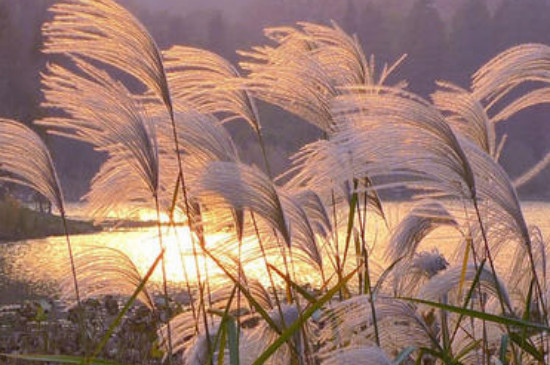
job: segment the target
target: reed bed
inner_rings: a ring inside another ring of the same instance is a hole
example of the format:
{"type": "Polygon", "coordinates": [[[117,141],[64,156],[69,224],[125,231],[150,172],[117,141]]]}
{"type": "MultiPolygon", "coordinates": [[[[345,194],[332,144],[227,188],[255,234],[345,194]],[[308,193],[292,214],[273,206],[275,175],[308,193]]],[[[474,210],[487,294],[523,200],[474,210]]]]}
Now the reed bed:
{"type": "MultiPolygon", "coordinates": [[[[52,133],[91,144],[108,156],[84,198],[97,216],[128,203],[157,212],[159,254],[148,272],[140,272],[129,257],[114,249],[91,246],[74,254],[67,231],[70,279],[62,283],[63,300],[78,313],[82,331],[86,333],[87,313],[85,301],[111,294],[125,299],[122,309],[97,336],[83,336],[78,354],[3,354],[18,360],[93,364],[120,358],[110,346],[137,301],[155,318],[152,342],[161,362],[187,364],[301,364],[542,364],[550,361],[547,245],[539,230],[526,222],[516,190],[548,165],[548,155],[513,182],[498,162],[506,138],[498,139],[494,125],[531,106],[549,102],[550,46],[538,44],[519,45],[498,55],[477,71],[468,90],[442,80],[429,101],[408,91],[406,81],[399,79],[399,65],[406,60],[404,56],[392,64],[377,65],[374,56],[366,55],[356,37],[345,33],[337,24],[323,25],[304,23],[264,30],[270,44],[239,52],[243,59],[237,67],[210,51],[180,46],[161,51],[143,25],[113,0],[61,0],[51,7],[52,19],[43,28],[45,53],[66,55],[65,65],[49,64],[42,75],[45,108],[56,110],[56,116],[34,121],[52,133]],[[302,147],[292,158],[291,169],[273,177],[266,151],[258,100],[280,107],[319,128],[325,137],[302,147]],[[185,304],[170,295],[164,259],[167,238],[173,230],[178,216],[190,227],[183,233],[194,268],[181,267],[188,296],[185,304]],[[245,164],[223,124],[245,122],[255,134],[265,159],[262,168],[245,164]],[[450,256],[421,249],[423,240],[434,231],[450,228],[459,238],[450,256]],[[397,223],[389,220],[384,207],[395,189],[407,189],[410,212],[397,223]],[[157,266],[162,270],[164,306],[157,304],[150,278],[157,266]],[[144,92],[132,92],[111,74],[114,68],[141,82],[144,92]],[[378,245],[372,232],[379,224],[390,232],[388,241],[378,245]],[[511,262],[503,262],[499,255],[503,248],[516,251],[511,262]],[[534,82],[533,89],[518,97],[516,87],[534,82]],[[264,276],[252,275],[247,267],[254,262],[264,276]],[[209,236],[223,232],[223,239],[212,241],[209,236]],[[170,223],[161,224],[163,214],[170,223]]],[[[33,131],[16,121],[0,120],[0,179],[25,185],[47,197],[65,217],[63,194],[47,147],[33,131]]]]}

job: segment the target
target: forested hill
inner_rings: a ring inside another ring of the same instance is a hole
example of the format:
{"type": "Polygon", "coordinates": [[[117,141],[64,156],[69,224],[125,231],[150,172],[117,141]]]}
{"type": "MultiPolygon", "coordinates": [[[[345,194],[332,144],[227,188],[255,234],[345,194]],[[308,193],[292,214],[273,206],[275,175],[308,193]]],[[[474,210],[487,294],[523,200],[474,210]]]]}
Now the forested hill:
{"type": "MultiPolygon", "coordinates": [[[[210,49],[233,61],[238,61],[235,51],[263,43],[262,27],[291,24],[300,20],[326,23],[333,19],[347,31],[358,35],[367,53],[375,55],[379,63],[394,60],[404,53],[409,54],[396,77],[408,80],[411,90],[427,97],[433,90],[435,80],[443,79],[468,87],[470,74],[493,56],[510,46],[525,42],[539,42],[550,44],[550,1],[543,0],[287,0],[119,0],[138,16],[151,32],[161,47],[166,48],[173,44],[186,44],[210,49]]],[[[41,42],[40,25],[47,18],[46,9],[53,0],[0,0],[0,115],[29,122],[44,115],[40,107],[39,74],[47,60],[40,52],[41,42]]],[[[550,107],[542,106],[519,114],[512,120],[499,124],[497,133],[509,135],[501,162],[512,176],[517,176],[550,149],[550,107]]],[[[286,157],[306,142],[316,139],[319,135],[315,129],[273,108],[262,107],[262,112],[272,164],[279,173],[287,166],[286,157]]],[[[66,192],[74,199],[79,197],[98,168],[100,156],[86,147],[73,142],[62,144],[48,136],[48,143],[52,146],[66,192]]],[[[550,169],[521,189],[523,197],[550,197],[550,169]]],[[[254,140],[245,126],[237,124],[229,126],[245,157],[258,155],[254,140]]]]}

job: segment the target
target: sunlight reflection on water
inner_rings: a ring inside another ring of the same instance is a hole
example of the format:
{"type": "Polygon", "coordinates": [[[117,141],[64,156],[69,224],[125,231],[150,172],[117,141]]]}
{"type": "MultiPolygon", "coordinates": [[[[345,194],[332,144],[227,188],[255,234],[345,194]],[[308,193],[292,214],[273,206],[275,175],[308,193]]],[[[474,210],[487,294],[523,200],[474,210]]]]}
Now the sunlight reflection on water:
{"type": "MultiPolygon", "coordinates": [[[[10,293],[9,282],[31,282],[36,292],[49,292],[56,287],[56,282],[70,274],[67,257],[66,240],[62,237],[50,237],[45,239],[39,239],[0,245],[0,257],[5,262],[1,266],[0,277],[4,276],[4,292],[10,293]]],[[[87,235],[76,235],[71,238],[75,252],[90,246],[104,246],[120,250],[130,257],[142,274],[146,272],[159,253],[159,246],[156,227],[125,230],[118,230],[87,235]]],[[[184,273],[182,267],[186,268],[188,276],[192,283],[196,275],[195,259],[192,255],[192,247],[188,229],[184,227],[173,228],[163,227],[163,239],[166,246],[166,266],[168,278],[174,288],[183,287],[184,273]]],[[[426,237],[420,248],[427,251],[436,248],[451,262],[455,261],[452,257],[456,246],[460,241],[460,235],[455,231],[440,229],[426,237]]],[[[529,202],[522,205],[529,224],[539,225],[545,238],[550,234],[550,204],[541,202],[529,202]]],[[[371,244],[375,243],[374,250],[374,259],[382,263],[385,243],[388,238],[388,232],[380,221],[371,220],[368,240],[371,244]]],[[[399,222],[410,208],[410,204],[388,203],[386,209],[389,223],[392,227],[399,222]]],[[[267,278],[262,261],[254,261],[244,268],[247,275],[268,284],[267,278]]],[[[208,274],[211,278],[222,273],[212,261],[199,257],[199,272],[202,277],[208,274]]],[[[309,267],[297,267],[297,276],[302,282],[319,283],[319,276],[309,267]]],[[[225,233],[207,236],[207,244],[211,247],[224,238],[225,233]]],[[[498,259],[502,270],[507,257],[514,252],[505,248],[498,259]]],[[[163,279],[159,265],[151,280],[158,283],[163,279]]],[[[0,302],[7,302],[21,298],[0,298],[0,302]]],[[[154,218],[144,213],[140,219],[154,218]]],[[[249,239],[248,244],[254,244],[253,239],[249,239]]]]}

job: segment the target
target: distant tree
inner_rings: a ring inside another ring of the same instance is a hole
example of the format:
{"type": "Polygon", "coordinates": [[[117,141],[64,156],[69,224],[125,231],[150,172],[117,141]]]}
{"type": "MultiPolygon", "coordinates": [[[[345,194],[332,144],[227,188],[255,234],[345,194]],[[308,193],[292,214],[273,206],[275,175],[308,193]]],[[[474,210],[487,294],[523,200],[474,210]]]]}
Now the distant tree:
{"type": "Polygon", "coordinates": [[[409,15],[405,20],[404,29],[401,39],[401,50],[409,55],[403,67],[404,76],[409,82],[412,90],[424,96],[426,96],[434,90],[434,80],[443,76],[447,54],[447,39],[445,26],[432,0],[417,0],[414,4],[409,15]]]}
{"type": "MultiPolygon", "coordinates": [[[[550,6],[546,0],[503,0],[495,12],[493,30],[493,34],[496,48],[492,51],[494,55],[514,45],[530,42],[550,43],[550,6]]],[[[507,171],[514,177],[525,170],[526,166],[530,166],[543,156],[546,151],[548,114],[550,106],[546,105],[529,108],[515,115],[507,121],[499,124],[499,132],[505,133],[510,136],[509,141],[503,151],[502,163],[507,171]]],[[[524,186],[519,190],[520,194],[532,195],[536,193],[547,193],[548,169],[524,186]]],[[[515,92],[511,93],[506,101],[519,97],[529,87],[525,84],[525,88],[521,88],[515,92]]]]}
{"type": "Polygon", "coordinates": [[[226,32],[224,21],[222,14],[220,10],[213,11],[209,22],[207,31],[208,33],[208,48],[213,51],[220,54],[224,55],[226,53],[225,30],[226,32]]]}
{"type": "Polygon", "coordinates": [[[369,1],[361,12],[361,16],[358,23],[358,31],[357,33],[367,55],[375,55],[377,60],[384,61],[388,61],[388,57],[390,56],[392,45],[392,30],[385,13],[382,11],[381,6],[369,1]]]}
{"type": "Polygon", "coordinates": [[[494,46],[492,40],[492,20],[485,0],[466,0],[457,11],[454,16],[451,23],[451,30],[449,42],[449,63],[450,71],[448,75],[449,79],[464,86],[468,86],[470,77],[473,72],[484,63],[488,61],[495,53],[494,46]]]}
{"type": "Polygon", "coordinates": [[[357,9],[353,1],[354,0],[347,0],[347,3],[342,21],[342,26],[344,30],[350,34],[354,34],[358,33],[358,14],[357,9]]]}
{"type": "Polygon", "coordinates": [[[496,48],[495,52],[499,52],[513,45],[528,42],[539,42],[546,43],[550,41],[550,8],[546,0],[503,0],[495,14],[493,30],[496,48]]]}

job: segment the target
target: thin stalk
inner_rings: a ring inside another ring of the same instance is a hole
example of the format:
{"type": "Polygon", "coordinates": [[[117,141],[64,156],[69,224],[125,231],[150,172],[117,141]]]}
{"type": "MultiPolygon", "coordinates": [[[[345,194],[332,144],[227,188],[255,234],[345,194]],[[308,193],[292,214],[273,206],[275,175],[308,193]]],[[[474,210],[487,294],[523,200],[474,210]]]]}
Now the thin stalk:
{"type": "Polygon", "coordinates": [[[356,207],[360,224],[361,235],[362,243],[362,249],[363,257],[365,268],[365,276],[364,278],[366,287],[370,302],[372,319],[375,332],[375,336],[376,344],[380,347],[380,341],[379,330],[377,321],[376,310],[374,302],[374,297],[372,289],[370,275],[369,254],[366,243],[366,226],[367,220],[366,199],[366,194],[365,192],[364,216],[362,217],[360,208],[359,204],[356,204],[356,207]]]}
{"type": "MultiPolygon", "coordinates": [[[[472,199],[474,207],[480,228],[485,247],[486,253],[493,275],[495,281],[495,285],[501,308],[504,316],[505,313],[505,308],[503,299],[499,284],[498,278],[490,250],[486,233],[481,217],[481,215],[477,201],[477,200],[474,196],[472,199]]],[[[508,334],[512,333],[510,329],[506,324],[506,329],[508,334]]],[[[512,308],[508,308],[511,314],[513,314],[512,308]]],[[[490,362],[490,355],[488,352],[488,362],[490,362]]]]}
{"type": "MultiPolygon", "coordinates": [[[[208,268],[206,255],[202,252],[203,263],[205,274],[205,282],[207,294],[209,308],[213,308],[211,291],[209,276],[209,273],[208,268]]],[[[213,313],[212,314],[211,312],[210,317],[213,322],[213,313]]]]}
{"type": "Polygon", "coordinates": [[[81,301],[80,297],[77,277],[76,270],[73,253],[68,228],[66,217],[66,214],[63,207],[60,207],[60,212],[63,224],[65,235],[70,261],[73,280],[74,288],[78,306],[81,307],[81,301]]]}
{"type": "MultiPolygon", "coordinates": [[[[242,279],[242,235],[239,235],[238,240],[238,279],[240,283],[242,279]]],[[[240,330],[241,300],[241,292],[242,291],[238,290],[237,295],[237,312],[238,314],[236,318],[238,326],[237,325],[238,334],[240,334],[240,330]]]]}
{"type": "MultiPolygon", "coordinates": [[[[161,263],[163,282],[163,288],[165,303],[166,308],[165,309],[167,318],[167,326],[168,348],[169,353],[168,358],[170,365],[172,362],[172,357],[173,351],[171,331],[170,318],[170,308],[168,291],[167,284],[166,265],[165,258],[163,254],[161,263]]],[[[157,194],[155,192],[154,197],[157,217],[158,239],[160,250],[163,253],[165,249],[162,237],[162,233],[160,217],[160,208],[157,194]]]]}
{"type": "Polygon", "coordinates": [[[272,174],[269,162],[267,156],[267,154],[265,144],[263,139],[263,135],[260,130],[259,126],[256,130],[257,135],[258,139],[265,165],[267,174],[271,180],[272,178],[272,174]]]}
{"type": "MultiPolygon", "coordinates": [[[[295,294],[294,296],[296,303],[296,307],[298,312],[299,318],[304,324],[304,326],[301,326],[300,330],[303,340],[303,344],[302,348],[304,353],[303,355],[307,363],[309,363],[309,350],[306,330],[305,327],[305,321],[304,323],[303,318],[300,301],[299,295],[295,294]]],[[[290,264],[292,272],[294,283],[295,281],[297,284],[296,275],[294,260],[291,247],[289,247],[289,252],[290,264]]]]}
{"type": "MultiPolygon", "coordinates": [[[[178,167],[178,173],[181,183],[183,196],[184,200],[185,212],[189,225],[194,257],[195,259],[197,274],[197,278],[199,285],[199,293],[204,307],[204,293],[201,285],[200,284],[200,270],[197,258],[196,246],[192,231],[193,231],[194,227],[192,227],[193,221],[191,214],[189,201],[185,177],[183,171],[183,165],[181,157],[181,151],[174,114],[173,104],[172,103],[171,96],[168,92],[164,101],[167,107],[169,113],[172,130],[172,134],[178,167]]],[[[208,351],[210,351],[210,341],[205,307],[203,309],[203,317],[206,333],[207,344],[208,346],[208,351]]],[[[165,69],[162,66],[162,75],[164,80],[167,80],[165,69]]]]}
{"type": "MultiPolygon", "coordinates": [[[[485,252],[492,270],[496,288],[497,293],[503,314],[505,314],[506,310],[505,307],[502,293],[500,288],[498,279],[492,256],[490,250],[486,233],[481,217],[481,215],[477,201],[475,197],[472,200],[481,232],[485,247],[485,252]]],[[[513,313],[512,309],[508,308],[512,314],[513,313]]]]}
{"type": "MultiPolygon", "coordinates": [[[[469,216],[465,201],[462,201],[466,220],[468,223],[468,228],[470,239],[467,239],[467,244],[470,244],[471,249],[473,256],[474,267],[477,271],[479,266],[478,261],[478,255],[472,235],[472,229],[470,225],[470,216],[469,216]]],[[[483,343],[485,347],[485,354],[489,353],[487,334],[486,321],[482,319],[482,327],[483,343]]],[[[480,285],[477,285],[479,301],[482,312],[485,313],[486,310],[480,285]]],[[[459,322],[456,327],[453,336],[452,342],[458,330],[458,326],[459,322]]],[[[485,364],[486,358],[485,356],[482,356],[482,364],[485,364]]],[[[472,328],[474,328],[474,322],[472,318],[472,328]]]]}
{"type": "MultiPolygon", "coordinates": [[[[196,310],[195,306],[195,300],[191,288],[189,281],[189,275],[185,263],[184,254],[180,244],[178,244],[178,248],[179,253],[180,257],[180,261],[182,262],[182,269],[184,277],[186,288],[189,294],[189,298],[192,314],[195,324],[195,329],[197,335],[199,332],[197,308],[196,310]]],[[[176,236],[178,243],[180,242],[177,233],[176,227],[173,225],[174,233],[176,236]]]]}
{"type": "MultiPolygon", "coordinates": [[[[267,258],[264,245],[260,235],[256,220],[253,212],[250,212],[253,224],[260,248],[268,276],[273,291],[276,304],[280,317],[283,318],[283,313],[280,301],[276,288],[273,277],[267,258]]],[[[285,329],[285,325],[283,320],[283,332],[285,329]]]]}
{"type": "MultiPolygon", "coordinates": [[[[334,237],[335,249],[335,253],[336,269],[339,282],[342,280],[342,268],[340,260],[339,248],[338,237],[338,226],[337,211],[334,193],[334,189],[331,189],[331,195],[333,219],[333,224],[335,228],[333,233],[334,237]]],[[[341,288],[339,291],[339,299],[342,300],[343,298],[343,293],[341,288]]]]}
{"type": "Polygon", "coordinates": [[[80,296],[78,283],[76,269],[68,227],[67,223],[66,214],[63,204],[59,208],[63,224],[67,245],[70,261],[72,274],[75,293],[77,301],[78,309],[77,313],[80,324],[81,329],[84,343],[85,355],[89,354],[88,353],[88,338],[86,333],[85,322],[85,309],[82,305],[80,296]]]}
{"type": "Polygon", "coordinates": [[[199,313],[202,305],[202,311],[203,321],[205,328],[207,347],[208,351],[212,350],[211,349],[211,345],[209,328],[206,308],[205,299],[204,287],[202,284],[202,280],[200,272],[200,265],[198,259],[198,254],[194,237],[191,231],[192,250],[196,268],[197,281],[198,285],[199,293],[199,313]]]}

